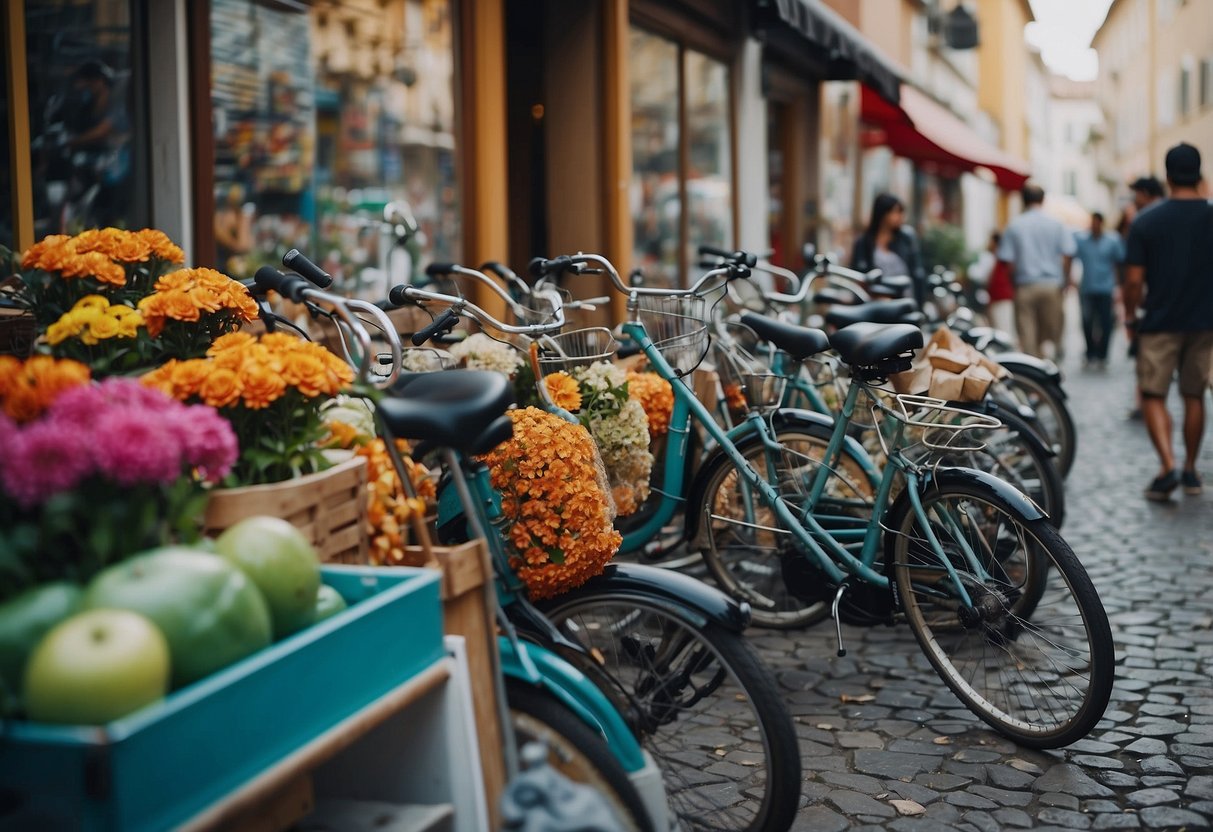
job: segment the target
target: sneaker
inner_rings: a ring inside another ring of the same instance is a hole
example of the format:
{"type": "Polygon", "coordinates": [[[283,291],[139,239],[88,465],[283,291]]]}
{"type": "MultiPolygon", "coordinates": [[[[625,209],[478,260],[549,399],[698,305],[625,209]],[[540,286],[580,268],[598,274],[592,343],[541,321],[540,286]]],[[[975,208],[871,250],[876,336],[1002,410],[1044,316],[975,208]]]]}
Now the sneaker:
{"type": "Polygon", "coordinates": [[[1174,468],[1165,475],[1155,478],[1145,492],[1146,499],[1153,501],[1167,501],[1172,493],[1180,484],[1178,473],[1174,468]]]}
{"type": "Polygon", "coordinates": [[[1193,470],[1183,470],[1181,477],[1181,482],[1185,494],[1194,496],[1202,494],[1203,490],[1203,484],[1202,479],[1198,473],[1193,470]]]}

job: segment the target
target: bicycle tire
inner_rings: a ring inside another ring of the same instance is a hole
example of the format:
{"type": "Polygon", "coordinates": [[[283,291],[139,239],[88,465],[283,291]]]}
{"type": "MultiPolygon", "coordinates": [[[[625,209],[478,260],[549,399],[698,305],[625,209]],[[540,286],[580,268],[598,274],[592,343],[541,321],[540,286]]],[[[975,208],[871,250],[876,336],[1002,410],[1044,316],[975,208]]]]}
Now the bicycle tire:
{"type": "Polygon", "coordinates": [[[744,636],[713,623],[698,627],[669,610],[665,601],[617,594],[585,595],[563,603],[557,598],[542,609],[566,637],[586,648],[586,653],[571,658],[617,702],[642,744],[662,769],[673,824],[684,831],[781,832],[790,828],[799,805],[801,770],[799,745],[794,725],[775,681],[744,636]]]}
{"type": "MultiPolygon", "coordinates": [[[[829,617],[831,590],[826,576],[812,565],[808,555],[793,544],[789,535],[768,530],[778,528],[770,510],[750,506],[733,462],[721,454],[708,463],[699,475],[704,478],[703,498],[686,510],[699,512],[695,542],[712,577],[725,594],[750,604],[753,625],[775,629],[805,628],[829,617]]],[[[856,524],[869,522],[874,489],[864,473],[864,465],[844,446],[834,486],[835,497],[851,502],[867,502],[866,509],[849,505],[841,510],[854,515],[856,524]]],[[[832,432],[825,424],[805,423],[777,430],[774,439],[797,458],[784,464],[790,469],[804,466],[804,458],[823,460],[832,432]]],[[[765,475],[764,444],[758,434],[750,434],[737,443],[738,450],[765,475]]],[[[793,512],[802,507],[806,496],[792,480],[792,475],[779,474],[780,491],[792,504],[793,512]]]]}
{"type": "Polygon", "coordinates": [[[1016,398],[1034,409],[1038,416],[1037,425],[1043,440],[1055,451],[1057,468],[1063,479],[1068,476],[1076,457],[1077,445],[1077,430],[1063,394],[1053,383],[1039,379],[1028,373],[1015,372],[1001,382],[1011,389],[1016,398]]]}
{"type": "Polygon", "coordinates": [[[639,794],[602,736],[545,690],[518,680],[506,679],[506,696],[515,738],[519,748],[529,741],[543,741],[549,749],[548,763],[555,769],[575,782],[592,786],[604,796],[619,820],[629,832],[653,832],[653,826],[639,794]]]}
{"type": "Polygon", "coordinates": [[[1030,519],[1001,495],[979,485],[953,482],[933,486],[921,497],[929,524],[974,602],[972,608],[964,609],[946,589],[947,576],[907,500],[901,500],[889,518],[892,569],[903,613],[926,657],[943,681],[971,711],[993,728],[1022,745],[1037,748],[1061,748],[1087,735],[1105,713],[1113,683],[1115,652],[1106,612],[1086,571],[1053,525],[1042,519],[1030,519]],[[983,567],[992,577],[981,579],[960,559],[960,535],[973,549],[984,553],[983,567]]]}

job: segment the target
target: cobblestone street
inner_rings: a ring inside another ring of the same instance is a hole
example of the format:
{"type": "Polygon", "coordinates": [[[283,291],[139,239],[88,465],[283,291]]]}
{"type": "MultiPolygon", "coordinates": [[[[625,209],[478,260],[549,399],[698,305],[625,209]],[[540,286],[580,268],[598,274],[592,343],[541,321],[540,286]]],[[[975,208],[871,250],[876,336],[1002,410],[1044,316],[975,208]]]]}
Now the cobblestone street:
{"type": "MultiPolygon", "coordinates": [[[[1141,493],[1155,472],[1156,460],[1141,422],[1126,419],[1133,395],[1132,367],[1119,340],[1114,347],[1117,357],[1105,372],[1087,372],[1078,367],[1079,344],[1071,344],[1065,383],[1079,432],[1078,458],[1067,484],[1068,514],[1063,533],[1093,577],[1111,620],[1117,648],[1117,682],[1105,718],[1088,738],[1060,751],[1040,752],[1020,748],[987,729],[958,702],[928,666],[908,628],[844,629],[849,655],[836,658],[832,621],[803,632],[751,631],[751,636],[779,677],[799,731],[806,781],[797,829],[830,832],[837,830],[1158,829],[1213,829],[1213,681],[1213,494],[1186,498],[1179,491],[1169,504],[1149,504],[1141,493]]],[[[1213,477],[1213,449],[1207,436],[1201,468],[1213,477]]],[[[1172,411],[1180,407],[1172,391],[1172,411]]]]}

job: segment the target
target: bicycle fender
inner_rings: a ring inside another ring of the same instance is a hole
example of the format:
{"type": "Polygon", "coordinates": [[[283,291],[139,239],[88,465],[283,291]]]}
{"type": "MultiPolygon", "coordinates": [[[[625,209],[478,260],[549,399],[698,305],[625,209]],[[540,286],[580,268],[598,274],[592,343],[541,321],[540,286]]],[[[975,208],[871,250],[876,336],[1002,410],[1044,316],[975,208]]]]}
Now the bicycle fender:
{"type": "Polygon", "coordinates": [[[1065,398],[1065,394],[1062,388],[1061,370],[1053,362],[1024,353],[1009,352],[989,355],[990,358],[1013,374],[1017,373],[1034,376],[1043,380],[1049,384],[1057,387],[1065,398]]]}
{"type": "MultiPolygon", "coordinates": [[[[776,431],[811,424],[833,432],[835,422],[833,416],[797,408],[781,408],[770,416],[776,431]]],[[[704,498],[709,474],[725,455],[718,445],[712,445],[688,490],[687,507],[701,505],[704,498]]],[[[845,452],[860,464],[871,483],[876,484],[881,476],[868,453],[854,436],[848,435],[844,438],[845,452]]],[[[740,449],[749,440],[757,438],[752,429],[744,424],[729,432],[729,437],[740,449]]],[[[686,513],[686,540],[695,541],[698,534],[698,511],[686,513]]]]}
{"type": "Polygon", "coordinates": [[[602,735],[625,771],[632,773],[642,770],[646,764],[644,753],[623,718],[606,697],[582,672],[554,653],[536,644],[525,642],[512,642],[503,636],[498,641],[503,675],[540,687],[550,693],[588,725],[602,735]],[[524,651],[539,674],[538,679],[527,671],[518,650],[524,651]]]}
{"type": "Polygon", "coordinates": [[[648,565],[628,563],[611,563],[601,574],[590,579],[581,586],[564,593],[551,601],[537,604],[542,612],[586,596],[606,596],[614,600],[640,598],[659,607],[697,629],[702,629],[711,622],[733,632],[742,632],[750,623],[750,605],[746,602],[738,602],[706,583],[678,572],[648,565]]]}

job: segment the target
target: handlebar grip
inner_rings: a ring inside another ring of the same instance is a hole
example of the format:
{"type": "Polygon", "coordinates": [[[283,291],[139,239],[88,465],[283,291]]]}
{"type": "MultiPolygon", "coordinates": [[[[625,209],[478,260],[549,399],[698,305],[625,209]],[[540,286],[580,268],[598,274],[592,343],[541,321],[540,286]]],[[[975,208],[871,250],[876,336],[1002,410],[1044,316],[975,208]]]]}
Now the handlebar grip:
{"type": "Polygon", "coordinates": [[[332,285],[333,280],[331,276],[296,249],[291,249],[282,258],[283,264],[320,288],[325,289],[332,285]]]}
{"type": "Polygon", "coordinates": [[[547,259],[540,257],[533,258],[528,265],[528,271],[534,278],[541,278],[553,274],[557,274],[571,269],[574,265],[570,256],[562,255],[555,258],[547,259]]]}
{"type": "Polygon", "coordinates": [[[289,300],[296,303],[302,300],[304,291],[309,288],[310,284],[299,276],[285,274],[270,266],[264,266],[257,271],[254,276],[254,281],[257,286],[264,290],[277,292],[289,300]]]}
{"type": "Polygon", "coordinates": [[[699,255],[718,257],[737,265],[746,266],[752,268],[756,266],[758,258],[755,254],[750,253],[740,250],[731,251],[708,245],[701,244],[698,248],[699,255]]]}
{"type": "Polygon", "coordinates": [[[456,269],[457,264],[446,262],[435,262],[426,266],[424,273],[429,277],[433,278],[449,274],[456,269]]]}
{"type": "Polygon", "coordinates": [[[452,328],[458,321],[459,315],[450,309],[446,309],[428,325],[411,336],[411,340],[414,346],[420,346],[436,336],[452,328]]]}
{"type": "Polygon", "coordinates": [[[411,287],[407,284],[400,284],[390,289],[388,296],[388,300],[392,307],[398,307],[412,304],[412,300],[407,297],[407,290],[411,287]]]}
{"type": "Polygon", "coordinates": [[[503,264],[497,261],[487,261],[480,266],[480,271],[488,271],[507,281],[515,279],[516,275],[513,271],[503,264]]]}

